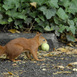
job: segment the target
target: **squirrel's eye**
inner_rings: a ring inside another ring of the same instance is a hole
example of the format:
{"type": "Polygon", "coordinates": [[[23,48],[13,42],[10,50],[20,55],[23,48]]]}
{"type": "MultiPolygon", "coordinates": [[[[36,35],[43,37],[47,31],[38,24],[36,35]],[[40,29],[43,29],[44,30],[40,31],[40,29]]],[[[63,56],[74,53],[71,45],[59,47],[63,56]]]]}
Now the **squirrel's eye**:
{"type": "Polygon", "coordinates": [[[45,41],[44,39],[43,41],[45,41]]]}

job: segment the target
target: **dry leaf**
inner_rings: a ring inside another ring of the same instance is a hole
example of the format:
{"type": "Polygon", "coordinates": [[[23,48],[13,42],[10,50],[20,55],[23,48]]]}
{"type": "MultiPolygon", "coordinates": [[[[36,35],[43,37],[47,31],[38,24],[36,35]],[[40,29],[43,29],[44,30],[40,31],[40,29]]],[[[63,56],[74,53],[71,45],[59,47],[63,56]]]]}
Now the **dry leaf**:
{"type": "Polygon", "coordinates": [[[72,43],[68,43],[67,45],[73,47],[73,44],[72,43]]]}
{"type": "Polygon", "coordinates": [[[63,48],[58,48],[57,51],[67,52],[67,49],[63,48]]]}
{"type": "Polygon", "coordinates": [[[36,2],[32,2],[31,4],[30,2],[30,5],[36,8],[37,3],[36,2]]]}
{"type": "Polygon", "coordinates": [[[76,43],[77,42],[77,38],[75,38],[76,43]]]}
{"type": "Polygon", "coordinates": [[[73,67],[73,65],[69,64],[67,65],[68,69],[69,67],[73,67]]]}
{"type": "Polygon", "coordinates": [[[77,72],[77,68],[73,68],[73,71],[77,72]]]}
{"type": "Polygon", "coordinates": [[[57,49],[53,48],[54,51],[57,49]]]}
{"type": "Polygon", "coordinates": [[[50,55],[48,52],[47,54],[43,54],[42,56],[47,57],[51,56],[50,55]]]}
{"type": "Polygon", "coordinates": [[[57,68],[64,69],[64,66],[60,65],[62,66],[57,66],[57,68]]]}
{"type": "Polygon", "coordinates": [[[6,58],[6,54],[4,54],[0,56],[0,58],[5,59],[6,58]]]}
{"type": "Polygon", "coordinates": [[[77,54],[77,49],[75,49],[71,52],[74,54],[77,54]]]}
{"type": "Polygon", "coordinates": [[[77,45],[74,46],[77,47],[77,45]]]}
{"type": "Polygon", "coordinates": [[[59,48],[54,51],[55,52],[60,52],[68,54],[77,54],[77,49],[67,46],[65,47],[59,48]]]}
{"type": "Polygon", "coordinates": [[[11,72],[7,72],[11,75],[13,75],[13,73],[11,72]]]}
{"type": "Polygon", "coordinates": [[[71,62],[73,63],[69,63],[68,65],[77,65],[77,62],[71,62]]]}
{"type": "Polygon", "coordinates": [[[65,53],[67,54],[71,54],[69,55],[73,54],[77,54],[77,50],[75,51],[76,50],[65,53]]]}
{"type": "Polygon", "coordinates": [[[46,71],[46,68],[41,69],[44,71],[46,71]]]}
{"type": "Polygon", "coordinates": [[[10,31],[8,32],[15,33],[21,33],[17,30],[15,29],[11,29],[7,31],[10,31]]]}
{"type": "Polygon", "coordinates": [[[64,74],[62,73],[66,74],[71,73],[71,71],[59,71],[55,73],[52,74],[64,74]]]}
{"type": "Polygon", "coordinates": [[[53,52],[52,53],[51,51],[50,56],[55,56],[61,54],[63,52],[57,51],[53,52]]]}
{"type": "Polygon", "coordinates": [[[11,65],[16,66],[18,65],[15,63],[11,65]]]}

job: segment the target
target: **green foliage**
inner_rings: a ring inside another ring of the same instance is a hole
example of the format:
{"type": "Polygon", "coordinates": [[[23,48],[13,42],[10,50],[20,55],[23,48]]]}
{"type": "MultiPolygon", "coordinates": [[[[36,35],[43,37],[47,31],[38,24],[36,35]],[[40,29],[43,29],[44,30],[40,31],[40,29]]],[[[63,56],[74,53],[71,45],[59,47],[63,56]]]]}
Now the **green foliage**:
{"type": "Polygon", "coordinates": [[[59,7],[58,4],[58,0],[48,0],[49,5],[52,7],[58,8],[59,7]]]}
{"type": "Polygon", "coordinates": [[[66,36],[69,42],[70,41],[75,42],[75,38],[74,37],[70,35],[66,35],[66,36]]]}
{"type": "Polygon", "coordinates": [[[57,10],[53,8],[47,9],[47,7],[45,6],[43,6],[38,9],[43,12],[43,13],[46,17],[46,19],[49,19],[53,16],[55,16],[56,11],[57,10]]]}
{"type": "MultiPolygon", "coordinates": [[[[42,1],[38,0],[0,0],[0,24],[3,25],[8,25],[12,23],[16,29],[23,29],[23,30],[27,28],[29,28],[33,30],[36,30],[42,32],[50,32],[54,31],[57,36],[61,35],[59,34],[65,32],[65,31],[67,32],[71,31],[72,35],[75,35],[77,31],[77,0],[40,0],[42,1]],[[37,3],[32,5],[29,3],[34,3],[32,2],[36,2],[37,3]]],[[[70,41],[74,41],[74,37],[69,35],[66,35],[66,36],[69,42],[70,41]]]]}
{"type": "Polygon", "coordinates": [[[59,8],[57,12],[57,14],[59,17],[60,18],[64,20],[68,19],[68,17],[64,10],[61,8],[59,8]]]}

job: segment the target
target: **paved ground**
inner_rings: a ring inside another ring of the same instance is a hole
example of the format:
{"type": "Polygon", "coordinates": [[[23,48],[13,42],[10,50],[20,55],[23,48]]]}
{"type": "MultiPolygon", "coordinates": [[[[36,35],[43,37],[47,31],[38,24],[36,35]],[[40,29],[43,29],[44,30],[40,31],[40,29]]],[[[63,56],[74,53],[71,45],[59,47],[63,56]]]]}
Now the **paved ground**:
{"type": "MultiPolygon", "coordinates": [[[[44,58],[45,60],[43,61],[38,62],[40,61],[36,61],[32,60],[34,61],[27,60],[24,54],[21,54],[18,59],[22,60],[18,62],[12,62],[8,60],[0,58],[0,77],[77,77],[77,71],[76,71],[77,69],[77,65],[71,66],[73,65],[68,66],[69,63],[73,62],[77,62],[77,55],[67,55],[63,53],[61,54],[49,56],[47,55],[48,56],[44,55],[50,52],[41,51],[43,52],[38,51],[39,53],[38,57],[40,58],[44,58]],[[76,70],[74,71],[73,72],[74,67],[76,70]]],[[[6,41],[8,42],[8,39],[4,38],[7,40],[1,39],[0,40],[1,40],[0,43],[1,45],[5,45],[6,41]]],[[[51,46],[50,53],[51,51],[54,47],[53,48],[53,43],[50,42],[52,40],[49,40],[49,43],[51,46]]]]}
{"type": "MultiPolygon", "coordinates": [[[[77,60],[77,55],[70,55],[62,54],[54,56],[48,56],[50,57],[46,56],[42,56],[45,55],[46,52],[43,53],[45,54],[41,53],[43,54],[39,57],[41,57],[45,59],[45,61],[40,61],[42,62],[36,61],[31,61],[24,58],[25,55],[23,54],[18,58],[22,61],[18,62],[15,62],[15,63],[8,60],[0,59],[0,77],[77,77],[77,72],[75,71],[74,73],[73,68],[77,68],[77,66],[69,66],[68,68],[68,64],[72,62],[76,62],[77,60]]],[[[40,56],[40,53],[39,54],[40,56]]]]}

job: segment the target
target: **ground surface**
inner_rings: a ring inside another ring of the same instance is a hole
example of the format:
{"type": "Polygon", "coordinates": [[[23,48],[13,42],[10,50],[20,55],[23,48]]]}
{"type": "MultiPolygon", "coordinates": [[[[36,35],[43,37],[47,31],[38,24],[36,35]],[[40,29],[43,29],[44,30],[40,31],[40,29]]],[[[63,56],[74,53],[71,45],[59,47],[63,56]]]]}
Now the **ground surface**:
{"type": "MultiPolygon", "coordinates": [[[[54,53],[56,54],[52,53],[52,49],[54,48],[53,44],[51,40],[48,41],[50,46],[50,51],[48,52],[42,51],[38,51],[38,57],[41,58],[46,59],[43,61],[34,61],[34,60],[32,61],[27,59],[24,54],[21,54],[18,59],[22,60],[18,62],[13,62],[9,60],[3,59],[4,57],[1,58],[0,56],[0,77],[77,77],[77,55],[75,54],[71,54],[71,55],[63,53],[54,53]],[[69,64],[73,62],[76,62],[75,65],[70,65],[72,64],[69,64]]],[[[8,36],[7,34],[5,38],[5,35],[3,36],[0,35],[0,45],[4,45],[8,42],[8,38],[10,40],[11,37],[18,37],[20,36],[14,35],[12,36],[12,35],[8,37],[8,36]]],[[[61,43],[60,46],[62,46],[61,43]]],[[[63,48],[62,50],[64,51],[63,48]]]]}
{"type": "Polygon", "coordinates": [[[0,59],[0,77],[77,77],[77,71],[73,71],[74,68],[77,68],[77,66],[68,65],[70,66],[67,65],[72,62],[77,62],[77,55],[67,55],[63,53],[61,54],[50,56],[46,55],[50,52],[46,52],[42,51],[44,52],[39,52],[39,58],[44,58],[45,60],[40,62],[38,61],[33,61],[27,60],[24,54],[21,54],[18,59],[22,60],[18,62],[12,62],[8,60],[0,59]]]}

